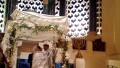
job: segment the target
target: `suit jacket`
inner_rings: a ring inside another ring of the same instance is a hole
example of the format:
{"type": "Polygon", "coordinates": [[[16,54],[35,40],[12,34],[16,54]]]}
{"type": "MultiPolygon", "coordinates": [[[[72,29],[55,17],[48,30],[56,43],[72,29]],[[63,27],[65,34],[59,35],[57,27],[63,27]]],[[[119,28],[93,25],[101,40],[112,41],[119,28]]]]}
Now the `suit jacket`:
{"type": "Polygon", "coordinates": [[[29,65],[30,63],[30,68],[32,67],[32,63],[33,53],[31,53],[30,55],[29,53],[28,60],[29,65]]]}

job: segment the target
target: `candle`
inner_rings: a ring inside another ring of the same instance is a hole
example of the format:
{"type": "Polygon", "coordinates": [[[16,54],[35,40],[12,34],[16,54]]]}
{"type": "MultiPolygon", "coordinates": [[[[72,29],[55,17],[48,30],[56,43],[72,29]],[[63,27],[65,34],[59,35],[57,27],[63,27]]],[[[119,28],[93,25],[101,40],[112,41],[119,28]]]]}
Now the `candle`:
{"type": "Polygon", "coordinates": [[[76,58],[76,68],[85,68],[85,63],[84,59],[78,58],[76,58]]]}

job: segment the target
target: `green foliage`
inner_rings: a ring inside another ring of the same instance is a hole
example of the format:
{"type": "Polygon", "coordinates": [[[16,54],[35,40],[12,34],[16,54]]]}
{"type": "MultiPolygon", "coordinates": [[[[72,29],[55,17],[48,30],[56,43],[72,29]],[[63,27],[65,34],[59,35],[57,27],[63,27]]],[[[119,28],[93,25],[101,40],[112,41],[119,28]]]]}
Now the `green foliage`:
{"type": "Polygon", "coordinates": [[[64,51],[67,51],[68,47],[67,48],[68,43],[69,42],[65,40],[64,43],[64,51]]]}
{"type": "Polygon", "coordinates": [[[14,37],[15,39],[16,29],[14,24],[12,28],[11,26],[11,31],[9,41],[10,46],[12,47],[15,43],[15,41],[14,37]]]}
{"type": "Polygon", "coordinates": [[[66,59],[66,54],[65,56],[67,49],[68,51],[68,47],[67,44],[68,46],[68,41],[64,40],[64,44],[63,49],[64,47],[63,53],[63,57],[62,55],[63,61],[62,66],[65,65],[67,66],[67,68],[68,68],[68,64],[68,59],[66,59]]]}
{"type": "Polygon", "coordinates": [[[19,25],[17,25],[17,27],[18,29],[27,28],[28,30],[33,29],[33,32],[38,33],[39,32],[52,31],[56,31],[58,35],[62,35],[63,33],[59,30],[58,29],[58,25],[51,24],[46,26],[41,26],[35,25],[35,28],[31,27],[24,23],[23,23],[19,25]]]}

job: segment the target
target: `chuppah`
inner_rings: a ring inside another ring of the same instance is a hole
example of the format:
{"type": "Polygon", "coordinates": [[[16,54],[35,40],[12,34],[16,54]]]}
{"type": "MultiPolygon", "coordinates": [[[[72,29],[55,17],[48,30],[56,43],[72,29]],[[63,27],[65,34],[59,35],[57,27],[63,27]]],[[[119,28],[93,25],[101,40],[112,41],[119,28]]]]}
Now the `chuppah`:
{"type": "MultiPolygon", "coordinates": [[[[46,42],[46,41],[51,43],[52,44],[50,49],[46,54],[43,52],[39,52],[34,55],[34,57],[41,56],[42,58],[40,59],[45,59],[43,60],[47,65],[43,65],[47,67],[40,67],[38,66],[39,64],[35,66],[36,65],[33,65],[33,68],[51,68],[53,67],[49,67],[46,60],[53,60],[53,62],[56,61],[56,64],[58,60],[58,63],[60,59],[61,62],[60,63],[62,63],[62,61],[61,57],[65,59],[65,53],[60,56],[56,56],[57,58],[55,59],[55,54],[58,54],[55,52],[56,48],[56,42],[58,42],[58,39],[61,38],[64,44],[64,45],[61,46],[65,47],[63,48],[64,52],[68,50],[64,49],[65,48],[67,48],[67,46],[66,35],[68,30],[68,26],[67,17],[65,16],[57,16],[41,14],[41,15],[37,13],[28,11],[19,11],[17,8],[12,14],[11,16],[13,20],[10,22],[8,22],[6,28],[4,37],[2,42],[2,46],[3,52],[7,59],[8,64],[9,62],[9,67],[12,68],[16,68],[17,61],[18,55],[18,49],[19,49],[18,47],[22,45],[22,42],[27,40],[32,41],[39,41],[39,43],[41,43],[46,42]],[[44,56],[47,55],[46,57],[44,56]],[[63,56],[64,54],[64,58],[63,56]]],[[[59,52],[62,48],[60,49],[59,47],[58,52],[59,54],[59,52]]],[[[32,59],[34,60],[38,60],[41,58],[37,58],[39,59],[32,59]]],[[[41,60],[40,64],[43,61],[41,60]]],[[[31,63],[34,64],[34,63],[34,61],[31,63]]],[[[52,66],[54,65],[49,65],[52,66]]],[[[52,64],[51,62],[50,64],[52,64]]],[[[36,63],[37,61],[35,62],[36,63]]]]}

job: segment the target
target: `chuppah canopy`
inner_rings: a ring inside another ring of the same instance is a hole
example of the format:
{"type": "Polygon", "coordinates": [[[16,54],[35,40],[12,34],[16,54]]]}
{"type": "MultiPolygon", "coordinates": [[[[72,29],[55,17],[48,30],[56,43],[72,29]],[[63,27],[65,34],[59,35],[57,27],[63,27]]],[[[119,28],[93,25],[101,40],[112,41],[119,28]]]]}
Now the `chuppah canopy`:
{"type": "Polygon", "coordinates": [[[31,40],[35,40],[40,41],[44,39],[53,39],[51,38],[59,35],[57,34],[61,34],[61,33],[65,35],[66,35],[68,30],[68,26],[67,17],[65,16],[56,16],[50,15],[40,14],[33,12],[23,11],[21,12],[17,10],[15,10],[12,15],[11,15],[13,19],[18,26],[19,27],[21,28],[22,26],[22,29],[17,29],[16,35],[20,36],[20,35],[24,36],[28,36],[30,37],[26,39],[31,40]]]}
{"type": "Polygon", "coordinates": [[[10,64],[12,68],[15,68],[16,65],[13,65],[16,63],[17,55],[17,47],[21,45],[20,43],[19,45],[19,41],[29,40],[36,41],[49,41],[53,40],[57,39],[56,40],[60,37],[62,37],[66,35],[68,30],[68,26],[67,17],[65,16],[55,16],[51,15],[39,14],[34,12],[26,11],[19,11],[17,8],[12,14],[11,16],[13,20],[12,21],[7,23],[5,31],[5,35],[4,35],[1,48],[3,49],[3,52],[7,58],[7,59],[10,64]],[[9,52],[10,51],[12,52],[9,52]]]}

